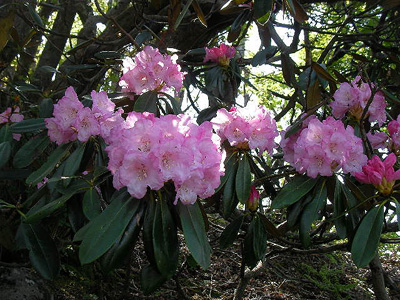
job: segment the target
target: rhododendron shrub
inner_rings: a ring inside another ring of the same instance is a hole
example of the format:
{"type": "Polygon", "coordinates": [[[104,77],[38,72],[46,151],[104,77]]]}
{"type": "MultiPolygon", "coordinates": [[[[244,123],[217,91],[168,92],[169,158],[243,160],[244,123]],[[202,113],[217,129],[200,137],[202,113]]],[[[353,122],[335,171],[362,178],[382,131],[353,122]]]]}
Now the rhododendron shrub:
{"type": "Polygon", "coordinates": [[[321,121],[315,118],[308,121],[308,125],[294,135],[292,135],[286,139],[284,138],[281,144],[284,154],[284,159],[288,162],[300,173],[305,173],[310,177],[315,178],[319,175],[326,176],[330,176],[341,168],[344,173],[349,173],[353,174],[361,171],[362,166],[367,163],[367,157],[363,152],[362,140],[354,135],[354,129],[350,126],[345,127],[343,123],[329,116],[326,120],[321,121]]]}
{"type": "Polygon", "coordinates": [[[230,62],[230,59],[234,57],[236,51],[235,47],[231,46],[227,46],[226,44],[222,43],[219,48],[217,47],[209,48],[205,47],[206,54],[203,62],[207,62],[209,61],[217,63],[223,66],[228,66],[230,62]]]}
{"type": "Polygon", "coordinates": [[[118,189],[126,185],[129,193],[139,199],[144,197],[148,187],[153,190],[158,190],[162,188],[165,182],[172,181],[176,189],[175,205],[179,199],[183,204],[193,204],[198,196],[204,198],[210,197],[214,193],[214,189],[218,187],[220,182],[222,156],[218,143],[218,139],[212,132],[211,123],[205,122],[198,126],[189,117],[182,115],[177,116],[171,115],[161,116],[157,118],[152,114],[142,114],[133,112],[129,114],[127,120],[123,125],[123,129],[118,132],[118,137],[106,148],[110,158],[108,167],[114,175],[114,186],[118,189]]]}

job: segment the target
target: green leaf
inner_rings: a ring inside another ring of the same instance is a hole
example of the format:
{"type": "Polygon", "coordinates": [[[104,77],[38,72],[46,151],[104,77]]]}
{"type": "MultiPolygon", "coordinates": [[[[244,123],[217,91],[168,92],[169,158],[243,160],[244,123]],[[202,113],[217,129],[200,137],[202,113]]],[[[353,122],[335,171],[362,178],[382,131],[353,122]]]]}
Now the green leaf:
{"type": "Polygon", "coordinates": [[[327,196],[327,190],[326,185],[324,180],[315,190],[315,194],[313,197],[312,201],[305,206],[301,217],[299,231],[300,235],[300,239],[304,247],[309,247],[311,242],[310,236],[309,232],[311,228],[313,222],[318,219],[318,218],[326,204],[327,196]]]}
{"type": "Polygon", "coordinates": [[[222,210],[224,218],[228,218],[234,210],[236,207],[239,201],[235,193],[235,186],[237,169],[238,169],[237,157],[236,155],[232,157],[232,163],[231,167],[227,166],[230,169],[223,191],[222,205],[223,204],[222,210]]]}
{"type": "Polygon", "coordinates": [[[34,212],[29,211],[26,216],[28,217],[23,221],[26,223],[34,223],[48,216],[60,208],[65,205],[65,204],[76,192],[77,191],[73,191],[69,193],[68,193],[45,205],[38,210],[34,212]]]}
{"type": "Polygon", "coordinates": [[[280,191],[273,201],[271,207],[274,209],[280,209],[288,206],[298,201],[305,195],[314,187],[318,180],[305,176],[299,176],[294,178],[291,182],[287,183],[280,191]]]}
{"type": "Polygon", "coordinates": [[[177,234],[177,229],[165,199],[162,199],[156,203],[156,209],[153,221],[153,240],[154,254],[158,270],[159,270],[161,274],[167,278],[170,278],[174,274],[178,264],[179,246],[177,234]]]}
{"type": "Polygon", "coordinates": [[[43,28],[45,27],[43,22],[39,15],[36,11],[30,4],[26,4],[26,5],[28,8],[29,13],[31,16],[34,22],[38,25],[43,28]]]}
{"type": "Polygon", "coordinates": [[[251,186],[251,177],[250,166],[247,155],[245,154],[244,153],[239,161],[235,181],[235,189],[237,197],[240,203],[245,204],[247,200],[248,200],[250,196],[251,186]]]}
{"type": "Polygon", "coordinates": [[[278,51],[278,47],[274,46],[270,46],[258,52],[252,59],[251,63],[253,67],[264,64],[268,61],[267,60],[274,56],[278,51]]]}
{"type": "Polygon", "coordinates": [[[257,213],[253,219],[254,224],[253,231],[253,246],[255,257],[258,260],[262,260],[266,252],[267,244],[267,233],[260,217],[257,213]]]}
{"type": "Polygon", "coordinates": [[[57,275],[59,271],[60,264],[57,247],[47,231],[39,224],[27,224],[21,223],[22,234],[23,234],[27,249],[29,250],[29,256],[32,264],[35,269],[46,279],[54,279],[57,275]]]}
{"type": "Polygon", "coordinates": [[[352,243],[351,252],[354,263],[359,267],[363,267],[367,266],[372,259],[376,254],[379,245],[381,232],[382,230],[384,218],[384,206],[377,206],[370,210],[365,216],[362,220],[357,230],[352,243]]]}
{"type": "Polygon", "coordinates": [[[220,247],[221,249],[225,249],[231,246],[234,242],[238,234],[243,222],[245,215],[242,215],[231,222],[224,230],[221,235],[220,240],[220,247]]]}
{"type": "Polygon", "coordinates": [[[68,155],[71,144],[65,144],[60,146],[51,154],[46,162],[39,169],[34,172],[26,179],[26,183],[28,184],[35,185],[41,181],[42,181],[44,177],[46,177],[65,156],[68,155]]]}
{"type": "Polygon", "coordinates": [[[139,207],[140,201],[130,196],[128,200],[124,197],[114,199],[109,206],[99,215],[90,222],[90,226],[85,233],[79,251],[79,257],[82,264],[87,264],[92,262],[104,254],[121,236],[131,219],[139,207]]]}
{"type": "Polygon", "coordinates": [[[145,42],[152,39],[153,37],[151,33],[147,31],[144,31],[140,33],[136,36],[135,40],[136,42],[139,46],[141,45],[145,42]]]}
{"type": "Polygon", "coordinates": [[[342,183],[337,179],[336,180],[334,195],[334,212],[333,217],[335,218],[334,222],[338,235],[341,239],[345,238],[347,234],[346,225],[346,219],[344,215],[345,210],[346,210],[345,206],[343,202],[343,198],[342,187],[341,188],[342,183]],[[343,213],[343,216],[339,216],[342,215],[343,213]]]}
{"type": "Polygon", "coordinates": [[[396,211],[397,219],[399,230],[400,232],[400,204],[396,199],[395,203],[396,207],[396,211]]]}
{"type": "Polygon", "coordinates": [[[11,143],[10,141],[6,141],[1,143],[0,144],[0,168],[1,168],[5,165],[6,165],[11,155],[11,143]]]}
{"type": "Polygon", "coordinates": [[[83,199],[82,205],[82,209],[85,216],[90,220],[94,219],[97,216],[101,213],[101,205],[99,197],[97,192],[94,187],[89,189],[89,190],[85,192],[83,199]]]}
{"type": "Polygon", "coordinates": [[[222,189],[227,181],[230,174],[233,172],[236,174],[236,168],[234,171],[234,164],[236,161],[237,155],[236,157],[235,153],[233,153],[225,160],[224,164],[225,168],[225,174],[220,179],[220,183],[219,187],[215,190],[215,194],[216,193],[222,189]]]}
{"type": "Polygon", "coordinates": [[[41,100],[39,108],[39,113],[41,118],[51,118],[53,115],[53,109],[54,107],[53,102],[51,98],[45,98],[41,100]]]}
{"type": "Polygon", "coordinates": [[[209,107],[201,111],[200,112],[198,115],[197,120],[196,120],[198,124],[201,124],[206,121],[209,121],[214,118],[217,114],[217,110],[221,108],[220,107],[215,105],[210,107],[209,107]]]}
{"type": "Polygon", "coordinates": [[[12,124],[10,127],[12,133],[25,133],[37,131],[45,128],[45,123],[44,118],[40,118],[36,119],[30,119],[24,120],[20,122],[12,124]]]}
{"type": "Polygon", "coordinates": [[[257,19],[262,19],[261,21],[259,20],[261,23],[264,23],[269,20],[267,19],[266,21],[263,17],[268,14],[268,16],[269,16],[272,9],[273,1],[271,0],[255,0],[254,3],[253,12],[254,10],[254,17],[257,19]]]}
{"type": "Polygon", "coordinates": [[[149,199],[149,201],[145,215],[143,227],[143,239],[144,247],[146,254],[148,260],[152,265],[157,266],[157,265],[154,252],[153,239],[153,228],[154,220],[156,209],[156,207],[154,199],[149,199]]]}
{"type": "Polygon", "coordinates": [[[134,110],[138,112],[144,112],[157,113],[157,111],[158,93],[154,91],[149,91],[139,96],[134,105],[134,110]]]}
{"type": "Polygon", "coordinates": [[[144,267],[141,271],[140,276],[141,286],[144,294],[147,295],[151,294],[153,292],[159,288],[167,279],[167,278],[160,273],[156,268],[150,265],[144,267]]]}
{"type": "Polygon", "coordinates": [[[35,159],[37,157],[45,150],[50,143],[50,140],[47,135],[45,136],[37,137],[31,139],[19,149],[15,155],[13,160],[13,164],[15,168],[23,168],[29,166],[35,159]]]}
{"type": "Polygon", "coordinates": [[[208,241],[206,233],[202,214],[199,206],[197,202],[192,205],[185,205],[178,201],[178,209],[183,231],[186,243],[193,257],[196,261],[203,269],[207,269],[210,264],[210,260],[211,248],[208,241]]]}
{"type": "Polygon", "coordinates": [[[116,59],[121,57],[122,55],[123,54],[116,51],[101,51],[94,54],[95,57],[101,59],[116,59]]]}
{"type": "Polygon", "coordinates": [[[12,133],[8,124],[7,124],[1,128],[0,133],[0,143],[4,142],[9,141],[11,142],[13,139],[12,133]]]}
{"type": "Polygon", "coordinates": [[[138,211],[133,217],[126,228],[120,239],[116,241],[110,249],[102,256],[100,261],[102,269],[105,273],[107,273],[116,268],[122,265],[124,261],[128,258],[131,252],[134,247],[139,235],[142,224],[142,218],[144,210],[142,205],[138,210],[138,211]]]}
{"type": "MultiPolygon", "coordinates": [[[[64,168],[62,173],[63,177],[70,177],[74,175],[79,169],[85,150],[86,143],[79,143],[77,149],[67,158],[63,164],[64,164],[64,168]]],[[[68,186],[71,180],[72,179],[67,179],[63,181],[64,188],[68,186]]]]}

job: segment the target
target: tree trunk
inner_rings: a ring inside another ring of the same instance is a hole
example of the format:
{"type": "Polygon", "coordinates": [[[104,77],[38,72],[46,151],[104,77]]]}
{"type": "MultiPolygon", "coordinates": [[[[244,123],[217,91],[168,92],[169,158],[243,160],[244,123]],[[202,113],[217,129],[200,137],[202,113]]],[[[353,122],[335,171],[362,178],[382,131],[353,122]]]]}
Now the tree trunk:
{"type": "Polygon", "coordinates": [[[373,288],[375,295],[376,299],[381,300],[390,300],[390,298],[385,288],[384,271],[381,264],[378,253],[372,260],[369,265],[370,269],[371,269],[372,281],[373,288]]]}

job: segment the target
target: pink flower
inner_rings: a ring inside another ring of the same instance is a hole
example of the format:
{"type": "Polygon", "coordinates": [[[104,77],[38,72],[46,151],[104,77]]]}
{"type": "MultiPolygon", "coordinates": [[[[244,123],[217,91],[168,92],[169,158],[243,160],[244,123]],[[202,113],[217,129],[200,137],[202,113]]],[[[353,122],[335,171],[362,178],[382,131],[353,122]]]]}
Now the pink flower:
{"type": "Polygon", "coordinates": [[[275,120],[270,115],[263,106],[250,105],[249,107],[234,109],[229,112],[224,108],[217,110],[217,116],[211,120],[213,127],[221,139],[221,142],[228,140],[231,146],[244,149],[258,149],[260,155],[266,150],[271,154],[277,146],[274,140],[279,135],[277,129],[275,120]]]}
{"type": "MultiPolygon", "coordinates": [[[[0,124],[7,123],[16,123],[21,121],[25,118],[24,117],[23,115],[18,112],[20,112],[20,108],[18,106],[12,107],[14,108],[9,107],[2,113],[0,115],[0,124]]],[[[15,140],[19,141],[21,137],[21,134],[19,134],[13,133],[12,135],[15,140]]]]}
{"type": "Polygon", "coordinates": [[[366,135],[373,149],[383,149],[387,147],[387,143],[388,139],[389,138],[387,134],[383,132],[378,132],[374,133],[368,132],[366,135]]]}
{"type": "Polygon", "coordinates": [[[355,174],[356,179],[361,182],[369,184],[373,184],[377,190],[381,193],[386,196],[391,194],[396,180],[400,180],[400,170],[394,171],[393,165],[396,163],[397,159],[396,155],[394,153],[390,153],[382,163],[381,159],[376,155],[374,155],[371,160],[368,161],[367,165],[363,166],[362,171],[355,174]]]}
{"type": "Polygon", "coordinates": [[[362,140],[354,135],[354,129],[349,126],[345,129],[343,123],[331,117],[329,117],[322,122],[315,118],[310,118],[302,124],[303,128],[298,132],[285,139],[283,136],[281,144],[284,154],[284,159],[294,166],[299,173],[304,173],[313,178],[319,175],[326,176],[331,176],[333,173],[341,168],[344,173],[353,173],[361,171],[362,166],[367,163],[367,158],[363,153],[362,140]]]}
{"type": "Polygon", "coordinates": [[[99,123],[96,119],[90,108],[86,107],[85,107],[78,112],[74,125],[74,127],[78,132],[77,137],[79,141],[84,142],[88,141],[90,137],[91,136],[100,134],[100,127],[99,123]]]}
{"type": "Polygon", "coordinates": [[[123,90],[129,92],[133,92],[139,95],[147,91],[160,91],[165,92],[173,88],[175,89],[175,93],[178,93],[181,89],[183,85],[184,74],[180,70],[180,66],[175,62],[176,58],[168,55],[162,55],[157,48],[146,46],[143,50],[136,55],[133,60],[130,58],[126,58],[123,62],[123,75],[121,78],[119,83],[123,90]]]}
{"type": "MultiPolygon", "coordinates": [[[[357,76],[352,82],[351,84],[345,82],[341,84],[338,90],[334,93],[333,97],[335,101],[331,102],[332,114],[339,119],[343,118],[347,112],[358,120],[360,120],[363,112],[372,94],[371,89],[369,84],[362,81],[360,76],[357,76]]],[[[377,121],[380,126],[386,121],[386,102],[381,91],[376,92],[367,112],[366,116],[368,116],[370,122],[377,121]]],[[[375,85],[371,84],[372,88],[375,85]]]]}
{"type": "Polygon", "coordinates": [[[37,184],[37,189],[39,189],[47,183],[49,179],[46,177],[44,177],[42,181],[38,183],[37,184]]]}
{"type": "Polygon", "coordinates": [[[235,47],[231,46],[228,46],[223,43],[222,43],[219,48],[215,47],[211,48],[205,48],[206,54],[205,58],[204,58],[203,62],[207,62],[209,61],[217,63],[223,66],[228,66],[230,62],[230,59],[234,57],[236,51],[235,47]]]}

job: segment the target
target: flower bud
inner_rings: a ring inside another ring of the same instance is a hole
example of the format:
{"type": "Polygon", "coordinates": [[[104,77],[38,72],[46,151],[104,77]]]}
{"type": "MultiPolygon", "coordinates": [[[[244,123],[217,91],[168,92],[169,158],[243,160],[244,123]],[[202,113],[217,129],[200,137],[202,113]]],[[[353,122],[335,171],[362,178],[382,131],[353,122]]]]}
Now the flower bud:
{"type": "Polygon", "coordinates": [[[259,192],[257,190],[254,185],[252,185],[249,199],[247,201],[246,205],[248,209],[252,212],[256,212],[259,204],[259,200],[260,196],[259,192]]]}

